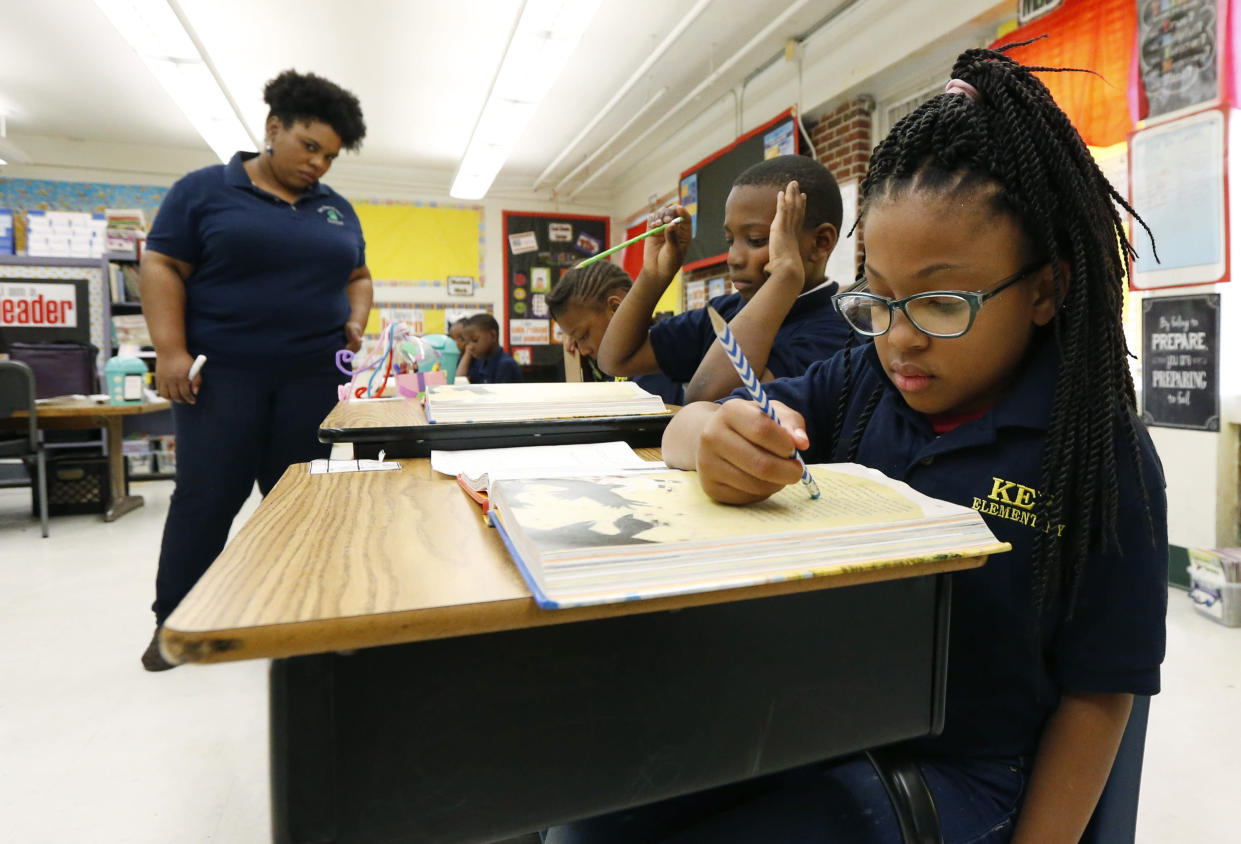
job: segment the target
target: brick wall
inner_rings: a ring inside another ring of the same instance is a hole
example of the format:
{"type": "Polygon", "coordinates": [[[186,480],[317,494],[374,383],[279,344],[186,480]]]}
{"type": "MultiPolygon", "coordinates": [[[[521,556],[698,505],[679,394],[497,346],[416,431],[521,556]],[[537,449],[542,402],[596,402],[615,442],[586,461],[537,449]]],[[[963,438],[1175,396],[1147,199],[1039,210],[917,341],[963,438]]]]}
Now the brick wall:
{"type": "Polygon", "coordinates": [[[812,141],[819,159],[833,174],[840,183],[863,177],[872,148],[872,125],[873,101],[868,97],[860,97],[842,104],[826,115],[809,129],[812,141]]]}

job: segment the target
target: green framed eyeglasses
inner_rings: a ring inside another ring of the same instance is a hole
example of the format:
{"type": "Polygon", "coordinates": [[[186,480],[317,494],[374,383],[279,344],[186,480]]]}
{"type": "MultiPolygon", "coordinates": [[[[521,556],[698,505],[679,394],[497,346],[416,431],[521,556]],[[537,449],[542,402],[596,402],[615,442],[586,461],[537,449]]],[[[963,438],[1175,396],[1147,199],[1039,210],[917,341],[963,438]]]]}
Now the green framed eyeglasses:
{"type": "Polygon", "coordinates": [[[938,338],[953,338],[962,336],[970,330],[980,309],[985,302],[1031,275],[1043,266],[1045,261],[1029,266],[1000,281],[995,288],[986,293],[941,290],[920,293],[894,301],[868,292],[844,292],[832,296],[833,306],[856,332],[864,336],[877,337],[887,333],[893,324],[893,311],[900,310],[917,330],[926,335],[938,338]]]}

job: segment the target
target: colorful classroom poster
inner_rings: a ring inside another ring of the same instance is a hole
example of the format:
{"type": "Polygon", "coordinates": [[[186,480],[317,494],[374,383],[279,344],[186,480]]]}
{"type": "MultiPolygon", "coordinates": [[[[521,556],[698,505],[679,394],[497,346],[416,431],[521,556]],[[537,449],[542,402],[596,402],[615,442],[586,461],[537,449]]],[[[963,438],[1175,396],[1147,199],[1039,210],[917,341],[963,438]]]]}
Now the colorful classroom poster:
{"type": "Polygon", "coordinates": [[[517,255],[538,251],[538,242],[536,236],[533,232],[522,232],[508,235],[508,239],[512,254],[517,255]]]}
{"type": "Polygon", "coordinates": [[[550,343],[550,321],[546,319],[509,319],[509,331],[510,345],[546,345],[550,343]]]}
{"type": "Polygon", "coordinates": [[[685,284],[686,302],[686,309],[689,310],[703,308],[707,303],[706,281],[694,281],[685,284]]]}
{"type": "Polygon", "coordinates": [[[785,122],[764,135],[764,160],[770,159],[783,155],[795,154],[794,126],[793,122],[785,122]]]}
{"type": "Polygon", "coordinates": [[[690,213],[692,228],[692,235],[697,236],[698,198],[698,174],[694,173],[687,176],[680,181],[679,194],[680,204],[690,213]]]}
{"type": "Polygon", "coordinates": [[[1198,105],[1212,103],[1218,99],[1220,58],[1217,40],[1217,0],[1138,0],[1138,57],[1141,77],[1149,107],[1148,118],[1154,118],[1198,105]]]}
{"type": "Polygon", "coordinates": [[[1130,140],[1132,173],[1131,202],[1157,237],[1159,253],[1157,262],[1151,249],[1139,248],[1134,264],[1133,287],[1140,289],[1219,282],[1227,278],[1226,224],[1225,115],[1222,110],[1212,109],[1138,131],[1130,140]]]}

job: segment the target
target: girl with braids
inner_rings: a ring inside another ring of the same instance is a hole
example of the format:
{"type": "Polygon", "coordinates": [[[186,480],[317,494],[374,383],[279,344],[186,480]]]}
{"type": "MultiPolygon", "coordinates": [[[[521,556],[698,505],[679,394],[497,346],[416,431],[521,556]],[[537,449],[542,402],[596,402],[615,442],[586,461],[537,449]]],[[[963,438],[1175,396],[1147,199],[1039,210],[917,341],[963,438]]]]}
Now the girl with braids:
{"type": "MultiPolygon", "coordinates": [[[[545,299],[553,318],[567,338],[567,347],[580,356],[583,382],[617,380],[599,370],[596,361],[598,348],[614,314],[632,287],[633,282],[624,269],[610,262],[598,261],[583,267],[571,268],[559,279],[545,299]]],[[[633,381],[647,391],[663,398],[666,403],[680,405],[684,403],[683,386],[659,372],[632,377],[633,381]]]]}
{"type": "MultiPolygon", "coordinates": [[[[804,376],[767,385],[784,425],[774,424],[746,400],[691,404],[676,416],[663,437],[665,462],[697,470],[703,487],[715,500],[740,504],[756,501],[801,478],[794,447],[811,461],[855,460],[940,498],[974,507],[1012,551],[953,577],[945,730],[895,748],[919,769],[937,808],[945,842],[1078,842],[1112,767],[1134,696],[1156,694],[1164,648],[1167,552],[1164,483],[1155,450],[1136,415],[1120,315],[1128,246],[1112,202],[1119,199],[1042,83],[1001,51],[971,50],[959,57],[946,90],[903,119],[874,151],[861,191],[867,291],[841,292],[833,300],[857,333],[874,341],[814,365],[804,376]]],[[[710,809],[678,818],[676,841],[900,841],[897,823],[883,788],[865,759],[827,761],[695,800],[710,809]]],[[[657,813],[650,807],[613,821],[641,831],[633,840],[668,840],[666,825],[648,835],[640,824],[657,813]]],[[[597,840],[587,832],[556,841],[597,840]]]]}

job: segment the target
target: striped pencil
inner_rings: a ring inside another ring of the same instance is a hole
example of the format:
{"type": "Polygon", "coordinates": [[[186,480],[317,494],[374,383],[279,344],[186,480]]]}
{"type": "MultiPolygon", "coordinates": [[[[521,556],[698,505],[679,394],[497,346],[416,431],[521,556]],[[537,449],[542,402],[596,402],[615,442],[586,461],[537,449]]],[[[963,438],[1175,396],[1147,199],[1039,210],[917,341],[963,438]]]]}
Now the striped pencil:
{"type": "MultiPolygon", "coordinates": [[[[717,338],[724,348],[745,388],[764,413],[778,424],[781,424],[761,384],[724,319],[712,307],[707,306],[708,315],[717,338]]],[[[794,455],[802,468],[802,482],[809,490],[811,499],[820,498],[820,491],[799,453],[795,451],[794,455]]]]}

